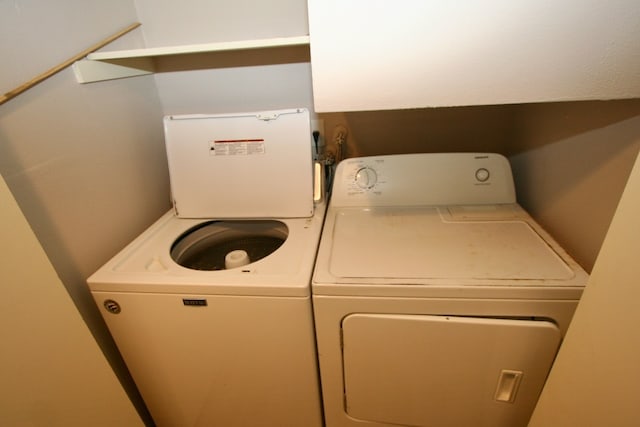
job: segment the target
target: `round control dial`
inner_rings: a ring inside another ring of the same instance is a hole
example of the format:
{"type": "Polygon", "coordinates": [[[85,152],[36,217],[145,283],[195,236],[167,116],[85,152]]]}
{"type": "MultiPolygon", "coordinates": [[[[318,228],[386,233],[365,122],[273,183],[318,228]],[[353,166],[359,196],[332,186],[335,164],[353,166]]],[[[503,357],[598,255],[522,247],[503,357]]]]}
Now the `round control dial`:
{"type": "Polygon", "coordinates": [[[475,175],[476,179],[481,182],[485,182],[489,179],[490,175],[490,173],[488,169],[484,168],[480,168],[476,170],[475,175]]]}
{"type": "Polygon", "coordinates": [[[356,172],[355,177],[355,182],[357,186],[363,189],[369,189],[376,185],[377,179],[377,172],[369,167],[362,167],[356,172]]]}

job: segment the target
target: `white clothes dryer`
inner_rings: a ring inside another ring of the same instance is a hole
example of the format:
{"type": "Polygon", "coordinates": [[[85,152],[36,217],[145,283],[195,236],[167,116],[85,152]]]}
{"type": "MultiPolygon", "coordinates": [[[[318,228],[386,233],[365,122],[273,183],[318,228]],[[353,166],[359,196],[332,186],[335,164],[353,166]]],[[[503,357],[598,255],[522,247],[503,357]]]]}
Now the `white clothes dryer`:
{"type": "Polygon", "coordinates": [[[174,209],[166,214],[88,279],[90,289],[157,426],[322,426],[322,417],[311,304],[310,282],[326,206],[320,199],[314,202],[310,123],[308,110],[297,109],[242,114],[169,116],[164,121],[174,209]]]}
{"type": "Polygon", "coordinates": [[[312,286],[316,331],[326,423],[327,427],[377,426],[482,427],[513,427],[526,426],[588,278],[588,276],[516,202],[511,167],[505,158],[497,154],[449,153],[367,157],[348,159],[338,165],[319,249],[312,286]]]}

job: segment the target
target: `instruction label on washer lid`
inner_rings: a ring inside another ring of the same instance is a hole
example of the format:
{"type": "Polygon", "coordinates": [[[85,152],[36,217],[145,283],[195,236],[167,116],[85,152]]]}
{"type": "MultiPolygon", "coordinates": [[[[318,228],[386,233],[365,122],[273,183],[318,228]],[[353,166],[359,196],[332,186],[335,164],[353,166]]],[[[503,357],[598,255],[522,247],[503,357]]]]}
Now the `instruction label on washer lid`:
{"type": "Polygon", "coordinates": [[[257,155],[265,153],[265,143],[264,139],[234,139],[230,140],[218,140],[210,141],[209,145],[210,147],[209,152],[211,156],[236,156],[257,155]]]}

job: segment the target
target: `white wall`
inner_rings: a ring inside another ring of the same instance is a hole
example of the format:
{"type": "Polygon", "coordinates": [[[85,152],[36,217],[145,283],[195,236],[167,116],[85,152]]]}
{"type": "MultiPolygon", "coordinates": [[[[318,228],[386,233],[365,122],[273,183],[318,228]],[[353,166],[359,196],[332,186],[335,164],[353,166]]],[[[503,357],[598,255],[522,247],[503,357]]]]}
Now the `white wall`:
{"type": "MultiPolygon", "coordinates": [[[[233,54],[203,57],[169,58],[157,62],[159,72],[155,76],[163,110],[167,114],[194,113],[212,113],[302,107],[312,108],[311,73],[308,52],[304,49],[287,49],[267,52],[250,51],[233,54]],[[192,68],[187,71],[181,71],[186,67],[192,68]]],[[[266,2],[251,0],[191,0],[187,2],[159,2],[152,0],[136,0],[139,19],[143,24],[142,29],[148,47],[295,36],[308,35],[306,0],[277,0],[266,2]]]]}
{"type": "MultiPolygon", "coordinates": [[[[0,171],[74,302],[123,381],[127,381],[127,374],[87,288],[84,279],[169,208],[168,176],[162,131],[161,108],[153,77],[149,76],[85,85],[76,83],[72,70],[67,68],[19,96],[0,106],[0,171]]],[[[0,1],[0,52],[3,56],[0,71],[0,89],[7,91],[138,20],[133,0],[62,0],[54,2],[31,0],[0,1]]],[[[112,46],[142,46],[140,32],[135,31],[112,46]]]]}
{"type": "Polygon", "coordinates": [[[132,0],[115,0],[108,2],[71,0],[60,0],[53,5],[37,0],[0,0],[0,48],[3,65],[0,69],[0,92],[4,93],[20,85],[31,78],[59,63],[135,21],[135,11],[132,0]]]}
{"type": "Polygon", "coordinates": [[[311,49],[313,60],[313,81],[316,110],[320,112],[525,103],[576,100],[626,99],[640,96],[640,25],[640,4],[635,0],[562,0],[490,0],[461,2],[436,0],[309,0],[311,49]]]}
{"type": "Polygon", "coordinates": [[[0,301],[0,335],[3,339],[0,359],[0,425],[13,427],[32,426],[64,427],[111,426],[127,427],[142,426],[142,422],[76,309],[3,180],[0,176],[0,203],[1,209],[0,234],[2,238],[0,249],[0,282],[3,286],[0,301]]]}

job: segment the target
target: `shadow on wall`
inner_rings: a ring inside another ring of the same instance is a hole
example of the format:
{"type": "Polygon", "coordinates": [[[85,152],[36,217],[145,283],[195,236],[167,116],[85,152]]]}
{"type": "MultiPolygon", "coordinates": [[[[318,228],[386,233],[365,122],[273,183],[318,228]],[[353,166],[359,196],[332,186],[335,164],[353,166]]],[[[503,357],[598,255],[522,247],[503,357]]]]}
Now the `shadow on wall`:
{"type": "Polygon", "coordinates": [[[310,63],[310,54],[307,46],[287,46],[268,49],[249,49],[238,51],[228,51],[188,54],[162,56],[155,58],[155,73],[200,70],[209,70],[223,68],[266,66],[271,66],[279,64],[310,63]]]}
{"type": "Polygon", "coordinates": [[[345,125],[349,131],[345,153],[345,157],[431,152],[453,152],[468,151],[505,153],[514,134],[513,122],[514,106],[508,105],[484,106],[437,108],[402,110],[340,113],[327,113],[319,115],[325,124],[327,151],[334,152],[333,134],[337,125],[345,125]]]}
{"type": "Polygon", "coordinates": [[[576,136],[638,116],[640,109],[640,99],[611,101],[591,101],[479,106],[337,113],[320,113],[319,118],[325,121],[326,142],[328,151],[335,150],[333,139],[336,126],[342,125],[348,128],[346,157],[423,152],[472,151],[484,151],[495,152],[511,156],[576,136]]]}
{"type": "Polygon", "coordinates": [[[524,105],[518,106],[514,117],[516,133],[510,151],[519,202],[534,216],[588,272],[592,269],[634,162],[640,146],[640,100],[574,102],[524,105]]]}
{"type": "Polygon", "coordinates": [[[626,100],[603,101],[559,102],[554,103],[526,104],[514,106],[514,127],[516,131],[513,136],[513,142],[509,147],[508,155],[514,155],[577,136],[601,129],[640,115],[640,99],[628,99],[626,100]]]}

